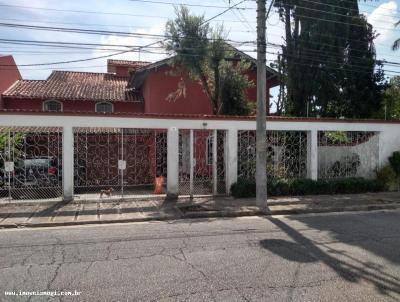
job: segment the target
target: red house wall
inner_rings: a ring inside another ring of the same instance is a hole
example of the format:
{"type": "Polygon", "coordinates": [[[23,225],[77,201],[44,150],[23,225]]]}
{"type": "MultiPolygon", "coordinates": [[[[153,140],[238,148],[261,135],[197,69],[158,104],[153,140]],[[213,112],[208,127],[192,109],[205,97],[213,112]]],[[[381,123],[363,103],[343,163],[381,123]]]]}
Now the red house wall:
{"type": "MultiPolygon", "coordinates": [[[[147,77],[143,86],[143,94],[145,101],[145,113],[188,114],[212,114],[212,108],[208,99],[204,92],[200,83],[191,81],[186,85],[186,95],[179,98],[175,101],[168,101],[167,98],[169,94],[176,91],[181,77],[172,76],[168,74],[171,70],[171,67],[162,67],[158,70],[152,71],[147,77]]],[[[249,88],[247,94],[249,101],[256,102],[257,96],[257,90],[256,86],[257,78],[256,70],[252,70],[248,72],[249,79],[254,82],[254,87],[249,88]]],[[[269,88],[272,83],[267,83],[267,95],[269,95],[269,88]]]]}
{"type": "Polygon", "coordinates": [[[0,56],[0,109],[4,108],[3,107],[3,102],[1,96],[1,94],[11,86],[16,81],[21,79],[21,76],[18,69],[12,56],[0,56]],[[3,66],[5,65],[11,65],[9,66],[3,66]]]}
{"type": "Polygon", "coordinates": [[[181,97],[175,101],[168,101],[167,98],[169,94],[176,91],[180,78],[168,74],[166,73],[172,69],[169,67],[163,67],[158,70],[150,73],[147,78],[143,89],[143,93],[145,100],[145,112],[148,113],[184,114],[212,114],[212,109],[208,99],[204,93],[201,85],[195,82],[189,82],[186,87],[186,97],[181,97]]]}
{"type": "MultiPolygon", "coordinates": [[[[20,99],[4,98],[4,109],[18,109],[33,110],[37,111],[43,109],[43,102],[46,100],[40,99],[20,99]]],[[[87,112],[95,112],[95,105],[98,101],[78,101],[68,100],[66,101],[61,101],[63,104],[63,111],[68,112],[76,111],[87,112]]],[[[143,103],[123,102],[113,102],[114,108],[114,112],[120,112],[137,113],[144,112],[144,107],[143,103]]]]}

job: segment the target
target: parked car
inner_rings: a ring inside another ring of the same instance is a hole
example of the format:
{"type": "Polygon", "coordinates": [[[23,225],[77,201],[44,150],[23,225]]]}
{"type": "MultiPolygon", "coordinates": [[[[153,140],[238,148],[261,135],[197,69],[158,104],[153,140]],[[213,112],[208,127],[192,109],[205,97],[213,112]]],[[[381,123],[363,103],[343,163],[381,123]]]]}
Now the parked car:
{"type": "Polygon", "coordinates": [[[61,195],[61,190],[60,190],[62,178],[62,172],[58,164],[58,159],[54,157],[38,157],[36,158],[29,158],[18,160],[15,164],[14,171],[11,176],[11,195],[13,199],[28,198],[38,198],[55,197],[61,195]]]}

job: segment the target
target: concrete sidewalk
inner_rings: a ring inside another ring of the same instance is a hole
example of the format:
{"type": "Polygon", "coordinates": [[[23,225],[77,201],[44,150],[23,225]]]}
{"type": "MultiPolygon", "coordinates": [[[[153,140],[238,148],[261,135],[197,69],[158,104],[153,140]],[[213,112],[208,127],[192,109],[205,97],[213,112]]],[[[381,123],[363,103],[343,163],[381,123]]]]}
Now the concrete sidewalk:
{"type": "MultiPolygon", "coordinates": [[[[24,202],[0,205],[0,228],[33,227],[65,226],[70,225],[110,223],[135,222],[157,220],[172,220],[190,218],[230,217],[260,215],[264,214],[256,207],[254,199],[235,199],[228,197],[221,197],[212,198],[180,199],[176,201],[152,200],[125,200],[115,201],[104,199],[98,202],[89,202],[77,201],[68,203],[56,202],[40,202],[28,203],[24,202]]],[[[332,195],[310,196],[279,198],[272,198],[268,200],[269,214],[273,215],[311,213],[353,211],[363,211],[385,209],[395,209],[400,208],[400,192],[393,193],[377,193],[346,195],[332,195]]]]}

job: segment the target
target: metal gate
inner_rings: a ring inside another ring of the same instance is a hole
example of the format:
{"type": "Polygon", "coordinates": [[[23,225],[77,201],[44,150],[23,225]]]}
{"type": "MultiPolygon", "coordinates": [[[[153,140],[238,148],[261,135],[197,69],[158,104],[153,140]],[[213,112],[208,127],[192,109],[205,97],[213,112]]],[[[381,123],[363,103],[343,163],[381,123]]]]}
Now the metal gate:
{"type": "Polygon", "coordinates": [[[167,167],[167,130],[112,128],[74,128],[74,188],[75,198],[92,199],[117,197],[119,198],[137,196],[148,196],[154,194],[154,185],[156,177],[159,177],[164,185],[163,194],[165,190],[167,167]]]}
{"type": "Polygon", "coordinates": [[[221,130],[180,130],[179,137],[179,194],[192,196],[197,195],[212,195],[227,194],[226,186],[225,175],[226,132],[221,130]]]}
{"type": "Polygon", "coordinates": [[[0,127],[0,199],[14,200],[25,199],[23,200],[38,199],[61,199],[62,193],[62,128],[34,127],[0,127]]]}
{"type": "MultiPolygon", "coordinates": [[[[269,130],[266,132],[267,154],[267,175],[269,180],[290,179],[299,179],[307,177],[307,133],[304,131],[285,131],[269,130]]],[[[245,179],[254,180],[256,171],[256,131],[252,130],[244,130],[238,132],[238,175],[239,179],[245,179]]]]}

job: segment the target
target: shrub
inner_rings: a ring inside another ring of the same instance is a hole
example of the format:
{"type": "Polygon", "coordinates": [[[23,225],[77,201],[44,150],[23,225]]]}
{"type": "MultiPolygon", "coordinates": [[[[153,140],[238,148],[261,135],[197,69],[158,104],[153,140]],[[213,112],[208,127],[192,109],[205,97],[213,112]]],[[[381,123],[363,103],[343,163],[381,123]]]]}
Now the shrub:
{"type": "Polygon", "coordinates": [[[254,181],[243,179],[239,179],[237,183],[233,184],[231,187],[231,195],[237,198],[241,198],[254,197],[256,196],[256,184],[254,181]]]}
{"type": "Polygon", "coordinates": [[[398,179],[397,181],[397,176],[391,165],[387,165],[377,171],[377,180],[381,186],[383,186],[385,190],[392,191],[397,189],[398,179]]]}
{"type": "Polygon", "coordinates": [[[400,151],[396,151],[398,152],[394,152],[390,158],[389,156],[389,162],[397,177],[400,177],[400,151]]]}
{"type": "MultiPolygon", "coordinates": [[[[335,194],[349,194],[371,192],[377,192],[385,190],[385,186],[379,180],[369,180],[361,178],[350,178],[346,179],[334,179],[318,180],[316,181],[308,179],[284,180],[272,180],[268,181],[267,188],[269,196],[306,195],[335,194]]],[[[232,195],[237,198],[252,197],[256,197],[256,186],[255,181],[240,179],[236,184],[232,185],[231,192],[232,195]]]]}

